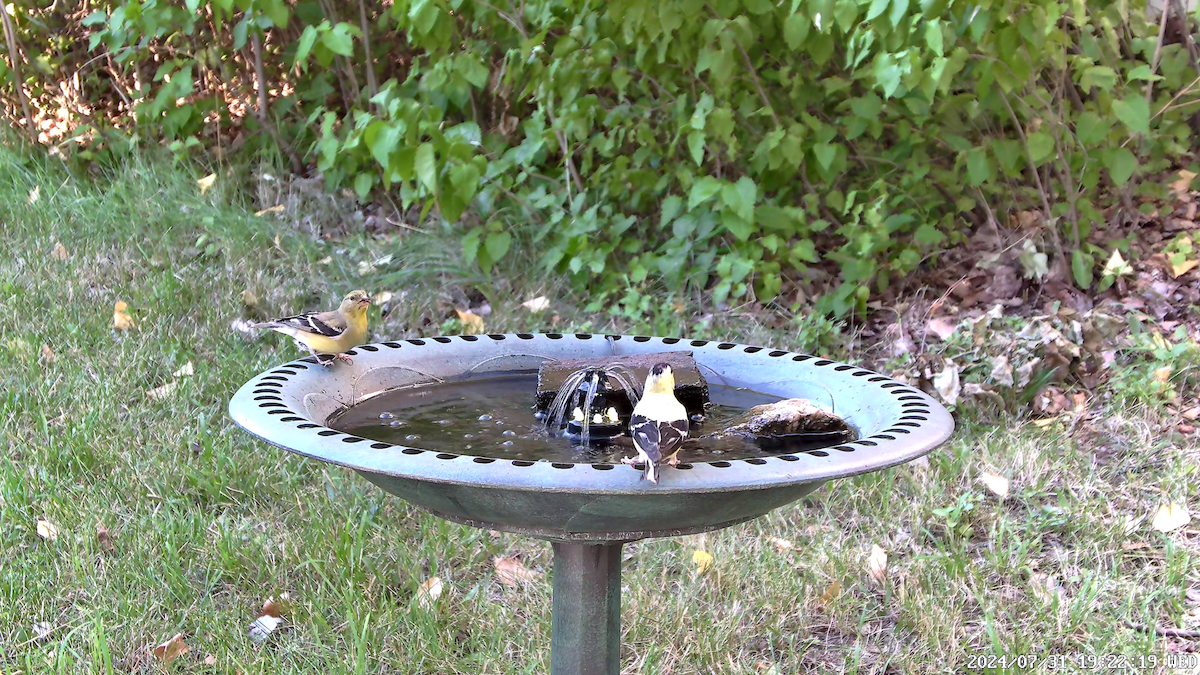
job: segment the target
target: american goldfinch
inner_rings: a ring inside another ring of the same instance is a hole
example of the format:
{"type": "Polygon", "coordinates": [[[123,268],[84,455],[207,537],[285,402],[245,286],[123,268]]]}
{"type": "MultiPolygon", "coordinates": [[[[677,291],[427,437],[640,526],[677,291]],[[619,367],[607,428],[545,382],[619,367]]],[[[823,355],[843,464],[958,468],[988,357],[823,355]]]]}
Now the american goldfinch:
{"type": "Polygon", "coordinates": [[[367,309],[372,302],[365,290],[356,290],[346,295],[338,309],[320,313],[310,313],[284,317],[261,323],[252,324],[252,328],[267,328],[292,337],[298,346],[313,355],[320,364],[327,366],[339,359],[352,364],[352,358],[343,353],[359,345],[366,339],[368,322],[367,309]]]}
{"type": "Polygon", "coordinates": [[[630,434],[638,453],[637,457],[622,459],[625,464],[645,463],[642,479],[647,479],[654,483],[658,482],[660,464],[665,460],[672,466],[679,464],[677,454],[689,432],[689,423],[687,411],[674,395],[675,383],[672,367],[664,362],[653,366],[648,373],[642,396],[633,410],[630,422],[630,434]]]}

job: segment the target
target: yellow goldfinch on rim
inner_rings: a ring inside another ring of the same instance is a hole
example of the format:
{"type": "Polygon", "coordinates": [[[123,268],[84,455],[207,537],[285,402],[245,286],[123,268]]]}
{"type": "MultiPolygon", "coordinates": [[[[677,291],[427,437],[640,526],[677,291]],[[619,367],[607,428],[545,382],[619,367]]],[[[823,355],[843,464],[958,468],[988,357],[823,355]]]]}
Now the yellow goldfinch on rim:
{"type": "Polygon", "coordinates": [[[366,339],[368,323],[367,310],[371,303],[369,295],[363,290],[356,290],[346,295],[338,309],[319,313],[309,313],[284,317],[261,323],[253,324],[252,328],[267,328],[292,337],[298,346],[313,355],[321,365],[329,366],[333,361],[340,359],[352,364],[352,358],[343,353],[359,345],[366,339]]]}
{"type": "Polygon", "coordinates": [[[648,373],[642,396],[633,410],[630,422],[630,433],[638,453],[638,457],[622,459],[623,463],[634,464],[640,461],[645,463],[642,478],[658,483],[660,465],[664,460],[672,466],[679,464],[677,454],[689,433],[689,423],[687,411],[674,395],[675,381],[671,365],[660,363],[653,366],[648,373]]]}

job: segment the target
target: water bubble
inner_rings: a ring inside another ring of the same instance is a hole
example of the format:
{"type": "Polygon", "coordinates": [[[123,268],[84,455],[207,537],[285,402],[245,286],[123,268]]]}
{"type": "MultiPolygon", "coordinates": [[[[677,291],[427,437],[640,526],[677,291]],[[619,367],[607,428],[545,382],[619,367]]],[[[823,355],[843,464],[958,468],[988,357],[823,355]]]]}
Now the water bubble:
{"type": "Polygon", "coordinates": [[[397,427],[404,426],[405,422],[398,420],[393,420],[388,423],[388,426],[393,427],[397,427]]]}
{"type": "Polygon", "coordinates": [[[379,414],[379,419],[384,420],[389,420],[395,417],[391,412],[384,412],[379,414]]]}
{"type": "Polygon", "coordinates": [[[419,440],[421,436],[414,434],[410,434],[406,436],[406,440],[419,440]]]}
{"type": "Polygon", "coordinates": [[[503,437],[504,436],[515,436],[516,434],[514,431],[510,430],[506,430],[502,432],[503,437]]]}
{"type": "Polygon", "coordinates": [[[472,439],[475,437],[474,434],[467,433],[469,434],[464,434],[463,438],[466,439],[472,439]]]}
{"type": "Polygon", "coordinates": [[[437,420],[434,424],[443,425],[448,425],[452,423],[450,420],[446,420],[445,419],[441,420],[437,420]]]}
{"type": "Polygon", "coordinates": [[[513,441],[505,441],[501,443],[502,446],[509,447],[514,445],[513,441]]]}
{"type": "Polygon", "coordinates": [[[478,421],[489,421],[493,419],[491,415],[485,414],[478,416],[478,421]]]}
{"type": "Polygon", "coordinates": [[[506,423],[502,420],[496,420],[495,423],[498,426],[502,426],[506,423]]]}

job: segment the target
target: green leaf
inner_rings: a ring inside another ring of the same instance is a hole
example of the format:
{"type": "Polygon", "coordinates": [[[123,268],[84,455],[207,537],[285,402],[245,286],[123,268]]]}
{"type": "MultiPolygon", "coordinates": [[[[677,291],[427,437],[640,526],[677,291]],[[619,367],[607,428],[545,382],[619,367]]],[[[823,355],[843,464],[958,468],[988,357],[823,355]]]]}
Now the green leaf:
{"type": "Polygon", "coordinates": [[[932,246],[940,243],[946,240],[946,235],[929,223],[924,223],[918,227],[914,233],[914,239],[920,244],[927,246],[932,246]]]}
{"type": "Polygon", "coordinates": [[[692,157],[694,161],[697,165],[701,165],[704,157],[705,135],[703,131],[693,130],[687,135],[687,144],[692,157]]]}
{"type": "Polygon", "coordinates": [[[480,176],[479,169],[472,163],[455,165],[450,171],[450,183],[455,194],[466,206],[478,191],[480,176]]]}
{"type": "Polygon", "coordinates": [[[1112,110],[1115,116],[1124,123],[1131,133],[1149,135],[1150,112],[1148,102],[1139,94],[1126,99],[1113,101],[1112,110]]]}
{"type": "Polygon", "coordinates": [[[1093,275],[1094,261],[1091,255],[1077,249],[1072,252],[1072,257],[1071,265],[1073,276],[1076,282],[1081,289],[1086,290],[1091,286],[1093,279],[1093,275]]]}
{"type": "Polygon", "coordinates": [[[883,14],[892,0],[872,0],[870,5],[864,18],[864,21],[871,21],[883,14]]]}
{"type": "Polygon", "coordinates": [[[371,154],[386,173],[390,167],[390,159],[392,154],[399,146],[402,135],[400,127],[377,120],[371,123],[363,133],[363,140],[371,154]]]}
{"type": "Polygon", "coordinates": [[[353,52],[353,41],[350,32],[350,28],[348,24],[344,22],[340,22],[328,31],[321,34],[321,41],[329,50],[335,54],[343,56],[350,56],[353,52]]]}
{"type": "Polygon", "coordinates": [[[944,55],[944,45],[941,21],[935,19],[926,22],[925,29],[925,37],[926,43],[930,50],[940,57],[944,55]]]}
{"type": "Polygon", "coordinates": [[[289,16],[288,6],[281,0],[258,0],[263,12],[273,25],[282,29],[287,27],[289,16]]]}
{"type": "Polygon", "coordinates": [[[1116,84],[1117,78],[1115,71],[1111,68],[1106,66],[1092,66],[1083,71],[1080,81],[1080,85],[1087,93],[1094,87],[1098,87],[1105,91],[1111,91],[1116,84]]]}
{"type": "Polygon", "coordinates": [[[417,32],[423,35],[429,34],[436,22],[438,18],[440,11],[435,0],[413,0],[408,12],[408,17],[412,23],[417,32]]]}
{"type": "Polygon", "coordinates": [[[354,182],[354,188],[360,199],[365,200],[374,184],[374,175],[370,173],[364,172],[357,175],[354,182]]]}
{"type": "Polygon", "coordinates": [[[756,15],[762,15],[770,12],[774,9],[774,5],[768,0],[743,0],[743,3],[749,13],[756,15]]]}
{"type": "Polygon", "coordinates": [[[747,241],[754,231],[754,227],[752,223],[743,219],[735,214],[726,212],[722,218],[722,223],[726,229],[740,241],[747,241]]]}
{"type": "Polygon", "coordinates": [[[979,186],[992,179],[992,170],[991,163],[984,149],[980,148],[971,151],[967,156],[968,181],[970,185],[979,186]]]}
{"type": "Polygon", "coordinates": [[[845,33],[849,34],[853,28],[858,15],[858,5],[857,0],[837,0],[834,9],[834,18],[836,23],[841,29],[845,33]]]}
{"type": "Polygon", "coordinates": [[[250,14],[246,14],[234,27],[233,32],[233,49],[238,50],[243,48],[247,41],[247,33],[251,18],[250,14]]]}
{"type": "Polygon", "coordinates": [[[1152,73],[1148,64],[1143,64],[1130,71],[1126,76],[1128,80],[1153,81],[1157,81],[1165,79],[1163,76],[1152,73]]]}
{"type": "Polygon", "coordinates": [[[817,143],[812,148],[814,155],[822,167],[827,171],[831,168],[836,158],[837,153],[837,149],[833,144],[827,143],[817,143]]]}
{"type": "Polygon", "coordinates": [[[476,259],[480,244],[479,238],[481,230],[477,228],[470,231],[462,240],[463,252],[463,262],[467,265],[471,265],[476,259]]]}
{"type": "Polygon", "coordinates": [[[1130,178],[1138,166],[1138,159],[1128,148],[1116,147],[1108,150],[1104,155],[1104,165],[1108,170],[1110,178],[1116,186],[1123,186],[1130,178]]]}
{"type": "Polygon", "coordinates": [[[485,249],[490,259],[494,262],[498,261],[509,251],[512,241],[512,237],[509,232],[503,231],[489,234],[485,241],[485,249]]]}
{"type": "Polygon", "coordinates": [[[663,200],[661,208],[660,227],[664,227],[676,219],[683,212],[683,200],[677,195],[671,195],[663,200]]]}
{"type": "Polygon", "coordinates": [[[1032,134],[1028,138],[1028,148],[1033,161],[1035,165],[1041,165],[1041,163],[1052,155],[1055,149],[1054,139],[1047,133],[1038,131],[1032,134]]]}
{"type": "Polygon", "coordinates": [[[803,13],[794,13],[785,20],[783,30],[784,39],[789,49],[794,50],[798,50],[803,44],[809,33],[811,26],[810,20],[803,13]]]}
{"type": "Polygon", "coordinates": [[[909,0],[891,0],[891,8],[889,14],[889,19],[892,26],[899,27],[907,13],[909,5],[909,0]]]}
{"type": "Polygon", "coordinates": [[[1080,143],[1088,146],[1097,144],[1107,136],[1113,124],[1111,120],[1105,119],[1093,112],[1088,111],[1079,115],[1076,121],[1076,136],[1080,143]]]}
{"type": "Polygon", "coordinates": [[[306,68],[306,61],[317,39],[318,35],[317,29],[311,25],[307,25],[304,30],[297,44],[297,49],[294,63],[306,68]]]}
{"type": "Polygon", "coordinates": [[[414,164],[417,176],[421,183],[431,192],[436,194],[438,189],[438,170],[433,145],[429,143],[422,143],[417,149],[414,164]]]}
{"type": "Polygon", "coordinates": [[[704,176],[696,180],[689,193],[688,208],[689,212],[697,207],[700,204],[705,202],[717,193],[721,188],[721,184],[719,180],[710,176],[704,176]]]}
{"type": "Polygon", "coordinates": [[[754,207],[757,197],[757,188],[753,180],[744,176],[734,184],[727,184],[723,186],[721,191],[723,203],[748,224],[753,222],[754,212],[754,207]]]}

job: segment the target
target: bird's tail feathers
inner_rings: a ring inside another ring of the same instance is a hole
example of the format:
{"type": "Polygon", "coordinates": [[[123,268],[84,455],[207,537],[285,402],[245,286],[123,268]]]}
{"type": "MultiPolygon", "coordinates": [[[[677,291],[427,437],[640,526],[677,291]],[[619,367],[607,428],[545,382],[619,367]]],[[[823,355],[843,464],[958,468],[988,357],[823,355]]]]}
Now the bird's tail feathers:
{"type": "Polygon", "coordinates": [[[657,461],[646,461],[642,477],[644,480],[648,480],[652,483],[657,484],[660,471],[659,465],[657,461]]]}
{"type": "Polygon", "coordinates": [[[657,483],[659,475],[659,465],[662,460],[661,449],[655,444],[648,444],[649,447],[640,448],[645,467],[643,471],[643,479],[649,480],[653,483],[657,483]]]}

